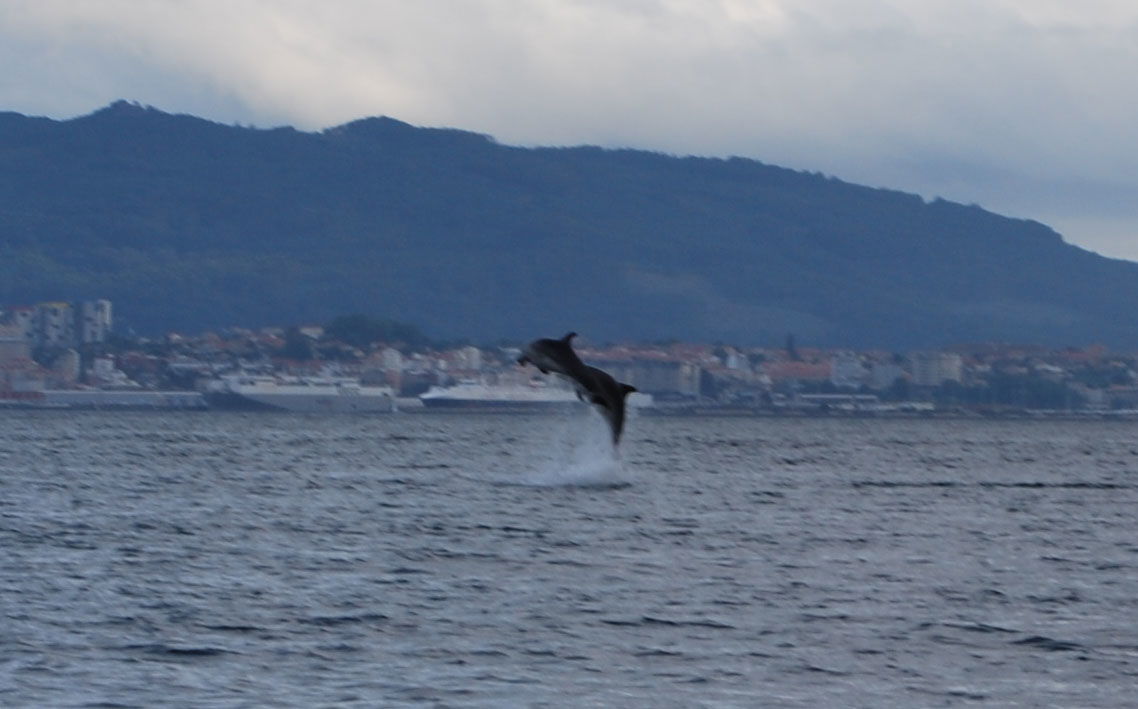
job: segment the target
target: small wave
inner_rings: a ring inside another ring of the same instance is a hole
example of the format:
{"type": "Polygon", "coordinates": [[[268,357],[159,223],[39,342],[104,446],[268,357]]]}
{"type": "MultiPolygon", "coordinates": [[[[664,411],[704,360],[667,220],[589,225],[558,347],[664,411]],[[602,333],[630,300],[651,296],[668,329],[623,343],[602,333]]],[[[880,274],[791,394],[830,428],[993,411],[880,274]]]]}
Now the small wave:
{"type": "Polygon", "coordinates": [[[379,485],[408,486],[419,486],[425,484],[421,481],[409,478],[396,476],[394,477],[381,477],[373,478],[370,482],[379,485]]]}
{"type": "Polygon", "coordinates": [[[224,648],[214,647],[177,646],[161,644],[145,644],[124,646],[122,649],[135,652],[141,652],[149,655],[185,658],[200,658],[213,657],[231,654],[237,654],[233,651],[224,648]]]}
{"type": "Polygon", "coordinates": [[[808,672],[836,676],[850,676],[851,672],[829,668],[813,664],[805,664],[802,669],[808,672]]]}
{"type": "Polygon", "coordinates": [[[522,527],[508,524],[504,525],[498,525],[476,524],[472,528],[487,531],[498,531],[510,534],[523,534],[539,536],[548,533],[549,529],[545,528],[529,527],[522,527]]]}
{"type": "Polygon", "coordinates": [[[1058,652],[1084,650],[1086,647],[1077,643],[1066,641],[1057,640],[1043,636],[1032,636],[1012,642],[1011,644],[1037,648],[1049,651],[1058,652]]]}
{"type": "Polygon", "coordinates": [[[631,653],[636,657],[683,657],[684,653],[679,651],[669,650],[661,648],[648,648],[631,653]]]}
{"type": "Polygon", "coordinates": [[[786,497],[784,493],[776,491],[762,490],[752,491],[747,493],[748,497],[752,498],[752,501],[762,504],[773,504],[775,500],[780,500],[786,497]]]}
{"type": "Polygon", "coordinates": [[[220,632],[247,633],[261,632],[266,629],[257,626],[233,624],[211,624],[209,625],[202,625],[203,629],[220,632]]]}
{"type": "Polygon", "coordinates": [[[1127,490],[1134,489],[1135,485],[1101,482],[1048,482],[1025,481],[1021,482],[980,482],[979,487],[996,488],[1057,489],[1080,489],[1103,490],[1127,490]]]}
{"type": "Polygon", "coordinates": [[[999,626],[983,623],[949,622],[942,624],[947,627],[960,629],[972,632],[985,633],[1017,633],[1015,630],[999,626]]]}
{"type": "Polygon", "coordinates": [[[338,644],[322,645],[316,647],[318,652],[327,657],[328,655],[358,653],[362,651],[362,647],[345,643],[338,644]]]}
{"type": "Polygon", "coordinates": [[[594,566],[594,564],[571,559],[551,559],[544,562],[549,565],[560,566],[566,566],[584,568],[594,566]]]}
{"type": "Polygon", "coordinates": [[[1128,484],[1101,482],[1065,482],[1015,481],[1011,482],[995,481],[983,481],[972,483],[939,480],[929,481],[883,480],[862,480],[849,483],[855,488],[951,488],[964,487],[1030,489],[1077,489],[1100,490],[1132,490],[1138,486],[1128,484]]]}
{"type": "Polygon", "coordinates": [[[308,618],[301,618],[298,622],[305,624],[321,627],[333,627],[345,625],[360,624],[370,624],[379,623],[388,620],[388,616],[381,614],[363,614],[359,615],[325,616],[316,616],[308,618]]]}
{"type": "Polygon", "coordinates": [[[865,480],[851,482],[851,487],[858,488],[868,487],[887,488],[945,488],[960,487],[965,484],[952,481],[910,481],[878,480],[865,480]]]}
{"type": "Polygon", "coordinates": [[[401,575],[424,574],[431,574],[429,570],[412,567],[396,567],[386,572],[390,575],[401,575]]]}
{"type": "Polygon", "coordinates": [[[982,693],[966,687],[955,687],[942,690],[936,690],[918,687],[909,687],[909,691],[916,692],[925,695],[940,697],[946,697],[954,699],[962,699],[970,701],[983,701],[987,699],[988,695],[982,693]]]}
{"type": "Polygon", "coordinates": [[[541,683],[540,679],[529,677],[511,677],[489,673],[473,676],[474,680],[482,682],[498,682],[506,684],[512,684],[525,685],[532,684],[536,685],[541,683]]]}
{"type": "Polygon", "coordinates": [[[734,630],[735,626],[715,620],[698,618],[681,620],[662,618],[651,616],[641,616],[640,618],[628,619],[601,619],[602,623],[615,626],[634,626],[638,627],[651,626],[686,627],[698,627],[734,630]]]}

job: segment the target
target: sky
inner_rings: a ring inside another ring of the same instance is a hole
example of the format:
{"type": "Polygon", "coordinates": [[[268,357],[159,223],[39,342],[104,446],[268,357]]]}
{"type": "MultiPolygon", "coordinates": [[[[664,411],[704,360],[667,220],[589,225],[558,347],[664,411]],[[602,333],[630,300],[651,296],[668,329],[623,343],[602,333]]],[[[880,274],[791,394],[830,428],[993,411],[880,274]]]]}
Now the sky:
{"type": "Polygon", "coordinates": [[[230,124],[319,130],[368,116],[387,115],[416,125],[454,127],[485,133],[508,145],[594,145],[638,148],[680,155],[739,156],[864,184],[957,201],[1051,225],[1071,243],[1110,257],[1138,260],[1138,3],[1133,0],[300,0],[0,0],[0,110],[63,119],[85,115],[120,98],[230,124]]]}

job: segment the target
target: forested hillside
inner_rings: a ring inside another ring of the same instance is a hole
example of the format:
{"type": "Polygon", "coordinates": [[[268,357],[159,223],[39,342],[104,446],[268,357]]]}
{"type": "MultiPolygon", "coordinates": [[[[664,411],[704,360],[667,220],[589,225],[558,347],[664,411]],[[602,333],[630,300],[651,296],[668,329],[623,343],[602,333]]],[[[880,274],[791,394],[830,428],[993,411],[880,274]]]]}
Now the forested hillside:
{"type": "Polygon", "coordinates": [[[1067,244],[1048,227],[965,206],[738,159],[707,159],[585,147],[528,149],[504,146],[487,137],[455,130],[421,129],[387,118],[365,119],[318,133],[229,126],[122,102],[67,122],[0,113],[0,304],[102,297],[113,299],[119,322],[141,333],[321,321],[352,311],[414,323],[430,335],[486,342],[578,330],[596,341],[671,338],[774,344],[793,332],[800,343],[905,348],[981,340],[1138,346],[1131,305],[1138,301],[1138,264],[1109,260],[1067,244]]]}

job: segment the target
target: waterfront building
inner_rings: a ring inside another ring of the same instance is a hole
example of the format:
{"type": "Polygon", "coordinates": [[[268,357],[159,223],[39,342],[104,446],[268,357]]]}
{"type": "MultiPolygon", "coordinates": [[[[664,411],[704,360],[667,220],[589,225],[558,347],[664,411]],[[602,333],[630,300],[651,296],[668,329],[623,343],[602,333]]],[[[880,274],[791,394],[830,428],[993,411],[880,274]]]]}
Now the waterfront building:
{"type": "Polygon", "coordinates": [[[73,304],[61,301],[44,302],[33,306],[12,306],[4,308],[0,325],[12,329],[33,349],[44,347],[51,348],[66,348],[84,344],[106,343],[110,335],[112,326],[112,309],[110,300],[101,299],[73,304]]]}
{"type": "Polygon", "coordinates": [[[917,386],[934,387],[941,386],[945,381],[962,382],[963,360],[959,354],[948,352],[932,351],[912,352],[909,357],[910,361],[913,384],[917,386]]]}
{"type": "Polygon", "coordinates": [[[112,309],[110,300],[101,299],[92,301],[85,301],[79,304],[77,320],[77,327],[80,344],[106,343],[110,335],[112,323],[112,309]]]}
{"type": "Polygon", "coordinates": [[[75,319],[74,312],[70,304],[66,302],[49,302],[36,305],[36,345],[50,347],[67,347],[75,344],[75,319]]]}
{"type": "Polygon", "coordinates": [[[839,351],[832,357],[830,364],[830,381],[834,386],[844,388],[858,388],[866,381],[867,372],[859,355],[850,351],[839,351]]]}
{"type": "Polygon", "coordinates": [[[0,326],[0,363],[8,362],[30,358],[30,346],[28,340],[16,326],[15,325],[0,326]]]}
{"type": "Polygon", "coordinates": [[[608,360],[599,357],[586,359],[589,363],[606,371],[619,381],[630,384],[642,392],[654,394],[679,394],[685,396],[699,396],[702,369],[699,365],[668,357],[652,356],[644,353],[640,356],[608,360]]]}
{"type": "Polygon", "coordinates": [[[72,349],[67,349],[53,361],[51,370],[58,385],[65,388],[69,388],[75,385],[79,379],[81,362],[80,356],[76,350],[72,349]]]}
{"type": "Polygon", "coordinates": [[[454,359],[453,364],[457,369],[476,371],[481,370],[483,366],[483,360],[481,350],[473,346],[467,346],[459,349],[454,353],[454,359]]]}
{"type": "Polygon", "coordinates": [[[894,385],[897,379],[903,378],[905,372],[900,365],[893,362],[877,362],[872,365],[870,372],[870,387],[875,390],[882,390],[887,389],[894,385]]]}
{"type": "Polygon", "coordinates": [[[35,335],[36,311],[34,307],[26,306],[10,306],[5,308],[3,317],[0,321],[12,329],[17,336],[23,338],[30,347],[35,345],[35,335]]]}

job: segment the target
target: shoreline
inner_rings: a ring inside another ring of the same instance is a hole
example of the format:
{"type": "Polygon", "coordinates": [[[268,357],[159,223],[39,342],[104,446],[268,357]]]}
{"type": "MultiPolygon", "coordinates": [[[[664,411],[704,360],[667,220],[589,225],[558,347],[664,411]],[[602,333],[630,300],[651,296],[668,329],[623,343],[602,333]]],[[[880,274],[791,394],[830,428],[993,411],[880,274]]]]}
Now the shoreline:
{"type": "MultiPolygon", "coordinates": [[[[1138,421],[1138,410],[1040,410],[1020,409],[993,411],[973,410],[960,408],[911,411],[893,410],[861,410],[802,408],[776,408],[703,405],[659,406],[638,408],[633,415],[651,418],[745,418],[768,419],[866,419],[889,420],[966,420],[973,421],[996,420],[1082,421],[1138,421]]],[[[0,411],[49,412],[93,411],[108,412],[159,412],[275,414],[374,416],[379,417],[402,414],[419,416],[494,415],[516,416],[529,415],[549,416],[558,413],[557,409],[526,407],[459,407],[447,408],[427,407],[412,400],[399,400],[396,410],[377,412],[302,412],[272,409],[252,411],[209,406],[191,397],[186,397],[187,392],[147,392],[147,396],[132,401],[121,398],[100,401],[96,396],[83,400],[55,401],[20,399],[0,399],[0,411]]]]}

